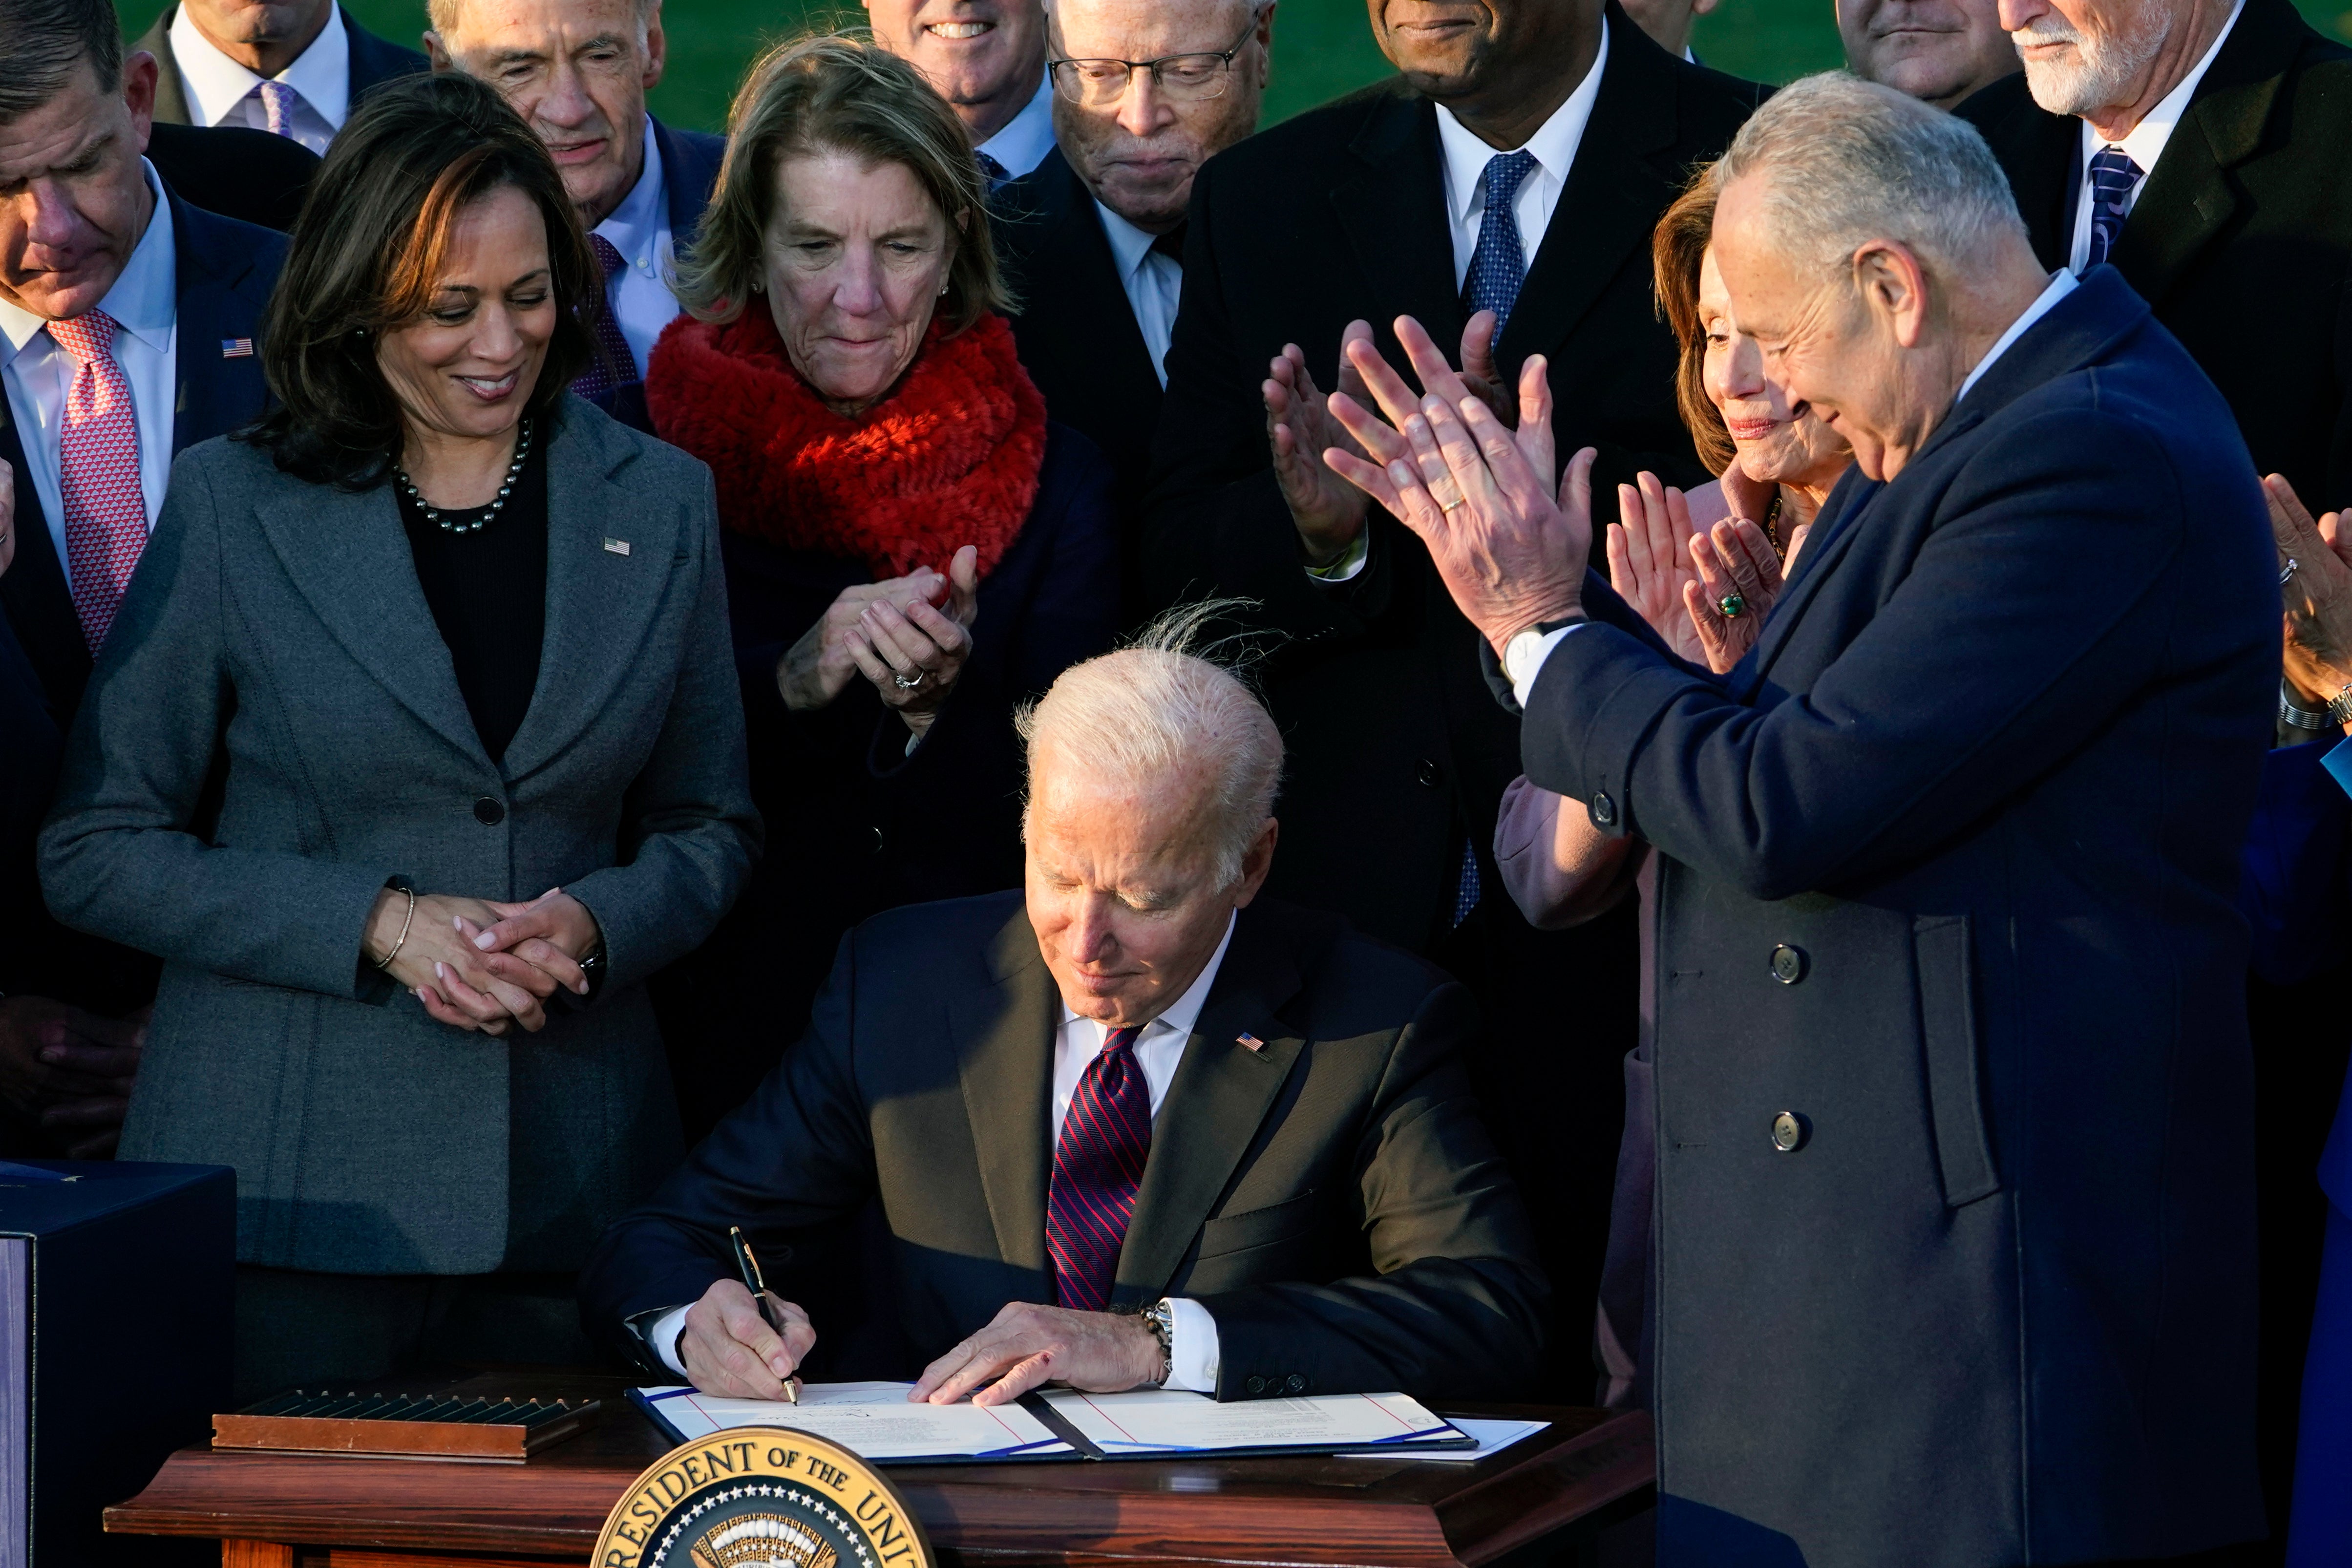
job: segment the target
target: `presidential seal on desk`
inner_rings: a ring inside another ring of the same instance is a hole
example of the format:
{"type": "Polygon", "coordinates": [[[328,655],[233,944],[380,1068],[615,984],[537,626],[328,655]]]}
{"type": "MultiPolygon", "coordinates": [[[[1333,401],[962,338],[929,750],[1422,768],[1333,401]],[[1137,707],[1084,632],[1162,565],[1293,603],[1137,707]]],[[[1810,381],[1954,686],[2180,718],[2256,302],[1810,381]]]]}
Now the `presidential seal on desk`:
{"type": "Polygon", "coordinates": [[[641,1474],[615,1505],[603,1528],[593,1560],[595,1568],[932,1568],[935,1560],[919,1526],[885,1479],[853,1451],[820,1438],[780,1427],[727,1429],[676,1447],[641,1474]]]}

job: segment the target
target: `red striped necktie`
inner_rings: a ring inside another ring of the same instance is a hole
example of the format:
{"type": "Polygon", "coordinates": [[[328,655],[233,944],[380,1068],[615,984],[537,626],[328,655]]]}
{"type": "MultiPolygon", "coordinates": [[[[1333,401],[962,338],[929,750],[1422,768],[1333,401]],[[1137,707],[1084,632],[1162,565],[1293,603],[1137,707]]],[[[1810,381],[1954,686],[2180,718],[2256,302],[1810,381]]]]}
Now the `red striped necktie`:
{"type": "Polygon", "coordinates": [[[1065,1117],[1055,1152],[1048,1197],[1046,1228],[1058,1306],[1098,1312],[1108,1305],[1118,1258],[1150,1152],[1151,1124],[1149,1084],[1133,1047],[1140,1027],[1113,1029],[1082,1077],[1065,1117]]]}
{"type": "Polygon", "coordinates": [[[60,487],[70,593],[93,658],[103,643],[148,539],[138,426],[129,382],[111,352],[118,324],[103,311],[93,310],[79,317],[47,323],[51,337],[76,366],[60,424],[60,487]]]}

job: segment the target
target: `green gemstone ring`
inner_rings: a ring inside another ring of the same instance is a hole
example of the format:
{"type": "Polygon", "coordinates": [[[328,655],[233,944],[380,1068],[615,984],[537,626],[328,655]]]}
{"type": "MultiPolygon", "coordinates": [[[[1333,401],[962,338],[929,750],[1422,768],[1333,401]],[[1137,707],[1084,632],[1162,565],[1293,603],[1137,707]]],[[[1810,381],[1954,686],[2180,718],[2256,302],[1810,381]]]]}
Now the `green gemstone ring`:
{"type": "Polygon", "coordinates": [[[1730,593],[1718,599],[1717,608],[1725,619],[1737,619],[1745,613],[1747,606],[1743,596],[1737,593],[1730,593]]]}

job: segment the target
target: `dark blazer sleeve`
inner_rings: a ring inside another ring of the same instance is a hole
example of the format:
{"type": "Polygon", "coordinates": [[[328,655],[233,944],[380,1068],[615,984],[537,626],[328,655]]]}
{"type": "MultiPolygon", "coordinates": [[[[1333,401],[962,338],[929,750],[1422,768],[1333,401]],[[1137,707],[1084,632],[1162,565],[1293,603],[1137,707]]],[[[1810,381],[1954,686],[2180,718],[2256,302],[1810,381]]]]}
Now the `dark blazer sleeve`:
{"type": "Polygon", "coordinates": [[[608,1230],[581,1273],[583,1319],[592,1334],[644,1371],[672,1378],[627,1324],[646,1312],[694,1303],[715,1281],[733,1275],[727,1238],[729,1226],[740,1226],[772,1277],[790,1257],[792,1230],[852,1211],[877,1189],[876,1158],[866,1110],[856,1083],[853,1056],[857,934],[843,937],[831,976],[814,1004],[809,1027],[745,1104],[723,1120],[647,1202],[608,1230]]]}
{"type": "Polygon", "coordinates": [[[175,462],[164,506],[105,645],[69,740],[57,805],[40,839],[40,879],[58,920],[173,962],[243,980],[343,996],[377,998],[390,988],[360,963],[366,919],[394,868],[209,843],[193,828],[233,701],[218,504],[202,462],[206,448],[175,462]]]}
{"type": "Polygon", "coordinates": [[[2022,429],[2028,438],[1992,442],[1955,478],[1938,526],[1863,632],[1801,698],[1755,707],[1609,625],[1574,631],[1553,649],[1534,688],[1522,734],[1528,777],[1538,785],[1589,803],[1606,794],[1618,807],[1603,831],[1628,832],[1759,899],[1780,899],[1902,864],[1951,837],[2072,750],[2138,690],[2164,656],[2168,612],[2152,599],[2185,547],[2188,507],[2169,454],[2146,426],[2088,409],[2050,412],[2022,429]]]}
{"type": "Polygon", "coordinates": [[[574,881],[568,889],[594,914],[602,931],[613,988],[630,986],[698,946],[731,906],[761,846],[761,826],[750,795],[743,710],[731,647],[713,480],[698,463],[702,490],[687,531],[691,552],[678,587],[696,605],[672,695],[653,752],[627,792],[620,860],[574,881]]]}
{"type": "Polygon", "coordinates": [[[2342,740],[2333,737],[2273,751],[2264,758],[2262,784],[2243,858],[2242,904],[2252,931],[2253,968],[2265,980],[2279,986],[2296,984],[2339,962],[2344,952],[2347,910],[2352,910],[2352,864],[2347,860],[2347,826],[2352,826],[2352,801],[2322,765],[2322,759],[2342,740]]]}
{"type": "Polygon", "coordinates": [[[0,994],[28,989],[41,979],[20,963],[44,921],[33,853],[35,837],[55,784],[62,740],[48,711],[41,686],[5,616],[0,614],[0,994]]]}
{"type": "Polygon", "coordinates": [[[1374,1274],[1318,1284],[1290,1281],[1248,1287],[1201,1299],[1218,1326],[1219,1400],[1286,1393],[1294,1374],[1313,1393],[1412,1391],[1425,1398],[1515,1397],[1538,1372],[1550,1289],[1538,1268],[1522,1201],[1489,1140],[1455,1055],[1475,1035],[1475,1015],[1466,990],[1450,982],[1431,992],[1413,1020],[1400,1032],[1355,1157],[1359,1213],[1374,1274]]]}

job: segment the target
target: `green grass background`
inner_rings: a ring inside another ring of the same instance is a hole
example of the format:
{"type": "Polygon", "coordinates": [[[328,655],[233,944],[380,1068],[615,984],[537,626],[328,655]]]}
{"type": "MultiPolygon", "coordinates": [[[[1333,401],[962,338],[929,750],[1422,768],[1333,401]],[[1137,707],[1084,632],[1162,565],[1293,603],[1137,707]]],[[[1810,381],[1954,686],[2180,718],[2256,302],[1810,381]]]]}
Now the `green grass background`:
{"type": "MultiPolygon", "coordinates": [[[[652,108],[665,121],[698,129],[721,130],[732,87],[764,41],[810,26],[827,26],[863,20],[859,8],[804,0],[664,0],[671,62],[665,80],[652,96],[652,108]]],[[[1267,121],[1286,117],[1387,74],[1388,66],[1370,39],[1362,0],[1281,0],[1276,16],[1274,73],[1266,107],[1267,121]]],[[[1749,79],[1779,82],[1843,63],[1832,17],[1833,0],[1722,0],[1717,14],[1701,19],[1694,46],[1709,65],[1749,79]]],[[[413,47],[425,24],[424,0],[345,0],[363,26],[413,47]]],[[[2315,26],[2336,37],[2352,38],[2352,14],[2342,0],[2297,0],[2315,26]]],[[[162,7],[162,0],[131,0],[121,17],[130,36],[143,32],[162,7]]]]}

